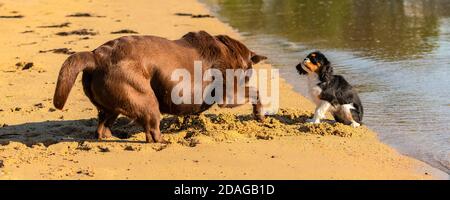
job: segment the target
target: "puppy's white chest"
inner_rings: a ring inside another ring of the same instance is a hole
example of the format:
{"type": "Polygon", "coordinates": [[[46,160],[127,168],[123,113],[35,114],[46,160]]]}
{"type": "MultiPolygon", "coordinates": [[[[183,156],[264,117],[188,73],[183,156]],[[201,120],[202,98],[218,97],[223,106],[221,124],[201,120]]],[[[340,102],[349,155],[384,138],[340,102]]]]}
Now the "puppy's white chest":
{"type": "Polygon", "coordinates": [[[322,91],[322,89],[321,88],[317,86],[312,86],[314,87],[310,88],[310,94],[315,104],[318,105],[320,104],[320,99],[319,97],[322,91]]]}
{"type": "Polygon", "coordinates": [[[322,93],[322,89],[318,86],[316,85],[321,82],[320,81],[317,76],[318,75],[309,75],[308,78],[308,87],[310,95],[313,101],[316,105],[318,105],[322,102],[321,101],[319,98],[320,94],[322,93]]]}

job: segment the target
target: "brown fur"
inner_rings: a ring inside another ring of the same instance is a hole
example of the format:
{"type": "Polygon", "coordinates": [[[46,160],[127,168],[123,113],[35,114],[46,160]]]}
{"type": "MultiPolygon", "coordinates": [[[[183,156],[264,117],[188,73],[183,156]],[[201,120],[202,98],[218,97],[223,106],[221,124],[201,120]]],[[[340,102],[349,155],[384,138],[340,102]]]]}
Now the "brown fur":
{"type": "MultiPolygon", "coordinates": [[[[267,57],[257,55],[240,42],[225,35],[213,36],[203,31],[199,32],[190,32],[178,40],[170,40],[154,36],[126,36],[108,42],[91,52],[82,52],[70,56],[63,65],[59,74],[58,81],[54,97],[55,108],[62,109],[79,72],[83,71],[82,81],[85,94],[97,108],[99,112],[99,123],[96,136],[100,139],[111,136],[110,128],[119,114],[135,119],[144,127],[147,141],[163,142],[159,129],[160,113],[179,115],[196,114],[204,111],[213,105],[204,104],[200,105],[192,104],[186,104],[176,105],[171,102],[171,91],[177,83],[170,80],[171,74],[174,70],[181,68],[187,69],[193,76],[195,60],[203,61],[203,71],[214,67],[223,71],[227,69],[250,69],[254,65],[267,57]]],[[[253,112],[258,119],[262,120],[264,116],[260,113],[261,103],[259,102],[253,106],[253,112]]],[[[203,82],[203,89],[207,86],[208,82],[203,82]]]]}

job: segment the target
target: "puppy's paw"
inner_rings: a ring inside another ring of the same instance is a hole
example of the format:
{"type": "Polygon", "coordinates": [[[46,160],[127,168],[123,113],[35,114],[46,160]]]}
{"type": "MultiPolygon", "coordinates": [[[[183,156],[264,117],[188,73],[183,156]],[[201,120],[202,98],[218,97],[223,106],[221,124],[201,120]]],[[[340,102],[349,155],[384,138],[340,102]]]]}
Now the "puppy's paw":
{"type": "Polygon", "coordinates": [[[360,124],[356,122],[352,122],[350,126],[354,128],[360,127],[361,125],[360,124]]]}
{"type": "Polygon", "coordinates": [[[321,121],[313,118],[312,119],[308,119],[307,118],[306,123],[319,124],[320,122],[321,121]]]}

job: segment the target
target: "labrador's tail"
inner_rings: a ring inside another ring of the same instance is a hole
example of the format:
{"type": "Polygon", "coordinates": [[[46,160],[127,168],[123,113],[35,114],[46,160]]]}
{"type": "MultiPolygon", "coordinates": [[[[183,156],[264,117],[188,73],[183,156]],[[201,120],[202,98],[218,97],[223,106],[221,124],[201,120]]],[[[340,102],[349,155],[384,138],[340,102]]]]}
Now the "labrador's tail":
{"type": "Polygon", "coordinates": [[[78,74],[82,71],[86,72],[87,71],[91,71],[95,69],[96,64],[94,56],[92,52],[80,52],[70,56],[70,57],[65,61],[60,70],[57,83],[53,100],[54,106],[58,109],[62,109],[66,102],[69,94],[76,80],[78,74]]]}

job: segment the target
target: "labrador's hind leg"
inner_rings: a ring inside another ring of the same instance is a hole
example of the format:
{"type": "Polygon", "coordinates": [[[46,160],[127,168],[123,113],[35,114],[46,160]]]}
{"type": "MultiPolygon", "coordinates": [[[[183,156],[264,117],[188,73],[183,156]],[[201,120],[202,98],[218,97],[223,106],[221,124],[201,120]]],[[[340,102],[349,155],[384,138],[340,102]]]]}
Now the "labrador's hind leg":
{"type": "Polygon", "coordinates": [[[96,132],[96,136],[99,140],[111,137],[112,135],[111,131],[110,129],[116,119],[117,119],[118,115],[119,114],[114,114],[114,113],[103,110],[99,110],[98,117],[99,122],[98,125],[96,132]]]}
{"type": "Polygon", "coordinates": [[[133,101],[135,113],[134,114],[137,118],[138,122],[143,126],[145,133],[147,143],[153,142],[160,143],[169,143],[163,139],[160,130],[160,117],[159,103],[154,93],[151,89],[146,95],[139,94],[139,96],[135,96],[135,98],[133,101]]]}

